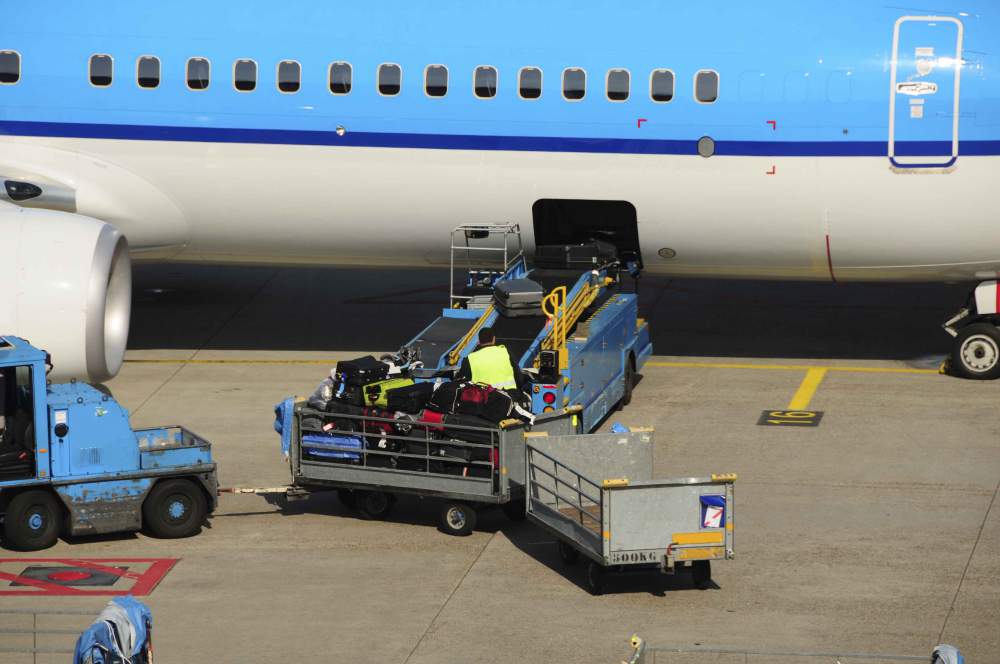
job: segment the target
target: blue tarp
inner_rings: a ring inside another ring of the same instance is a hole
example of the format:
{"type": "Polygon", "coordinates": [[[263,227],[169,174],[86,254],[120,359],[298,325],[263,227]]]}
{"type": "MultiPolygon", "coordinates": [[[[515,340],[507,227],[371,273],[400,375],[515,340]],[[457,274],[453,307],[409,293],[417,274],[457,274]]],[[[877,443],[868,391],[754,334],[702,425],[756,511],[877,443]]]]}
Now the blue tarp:
{"type": "Polygon", "coordinates": [[[152,623],[152,614],[148,607],[131,596],[126,596],[113,599],[89,628],[82,633],[77,642],[74,660],[74,664],[109,664],[125,659],[130,660],[146,648],[152,623]]]}
{"type": "Polygon", "coordinates": [[[294,416],[294,399],[288,398],[275,406],[275,417],[274,428],[281,438],[281,447],[283,454],[287,457],[290,451],[291,437],[292,428],[291,423],[294,416]]]}

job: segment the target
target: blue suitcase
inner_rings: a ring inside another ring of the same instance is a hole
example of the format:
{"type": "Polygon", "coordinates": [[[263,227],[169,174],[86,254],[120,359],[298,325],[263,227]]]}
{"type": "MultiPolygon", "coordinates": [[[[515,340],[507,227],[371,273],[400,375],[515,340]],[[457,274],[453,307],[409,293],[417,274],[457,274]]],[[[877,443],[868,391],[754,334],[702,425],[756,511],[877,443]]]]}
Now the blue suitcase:
{"type": "Polygon", "coordinates": [[[362,450],[364,445],[363,438],[351,436],[316,434],[305,434],[302,438],[303,453],[311,457],[346,463],[361,463],[361,454],[357,452],[350,452],[351,449],[362,450]]]}

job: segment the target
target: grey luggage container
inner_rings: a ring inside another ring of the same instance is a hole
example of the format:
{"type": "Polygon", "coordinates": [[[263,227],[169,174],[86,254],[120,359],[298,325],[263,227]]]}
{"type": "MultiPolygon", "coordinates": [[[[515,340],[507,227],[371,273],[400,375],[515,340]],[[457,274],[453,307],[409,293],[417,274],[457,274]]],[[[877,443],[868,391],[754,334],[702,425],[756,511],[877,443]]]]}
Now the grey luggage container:
{"type": "Polygon", "coordinates": [[[583,557],[588,563],[586,582],[589,590],[596,595],[603,591],[606,573],[657,569],[670,574],[679,566],[690,567],[695,584],[703,586],[711,580],[711,560],[731,559],[734,555],[734,474],[687,478],[652,479],[653,430],[638,430],[627,433],[590,434],[583,446],[577,436],[551,436],[528,432],[525,446],[528,496],[526,506],[528,519],[551,533],[558,541],[560,557],[569,565],[583,557]]]}

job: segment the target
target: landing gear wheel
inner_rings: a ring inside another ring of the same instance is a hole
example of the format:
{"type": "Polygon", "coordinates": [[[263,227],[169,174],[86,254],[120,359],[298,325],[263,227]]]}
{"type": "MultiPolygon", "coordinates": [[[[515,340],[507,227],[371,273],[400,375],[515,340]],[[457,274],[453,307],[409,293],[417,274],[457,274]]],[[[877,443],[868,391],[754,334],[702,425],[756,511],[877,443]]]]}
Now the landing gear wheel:
{"type": "Polygon", "coordinates": [[[587,588],[592,595],[598,596],[603,594],[605,587],[605,571],[603,567],[595,562],[590,562],[587,568],[587,588]]]}
{"type": "Polygon", "coordinates": [[[706,559],[701,561],[695,561],[692,565],[691,569],[692,573],[692,578],[695,586],[700,589],[706,589],[711,581],[711,562],[706,559]]]}
{"type": "Polygon", "coordinates": [[[475,509],[468,504],[456,502],[446,502],[442,508],[440,519],[440,526],[443,532],[451,535],[460,536],[466,536],[472,533],[477,521],[477,515],[475,509]]]}
{"type": "Polygon", "coordinates": [[[991,380],[1000,378],[1000,329],[989,323],[975,323],[960,330],[953,346],[951,361],[952,370],[962,378],[979,380],[991,380]]]}
{"type": "Polygon", "coordinates": [[[370,520],[378,520],[384,518],[390,512],[392,505],[392,499],[389,494],[379,491],[365,491],[363,492],[355,492],[355,499],[357,508],[363,517],[370,520]]]}
{"type": "Polygon", "coordinates": [[[180,538],[193,536],[201,531],[207,512],[207,500],[201,489],[190,481],[185,479],[172,479],[157,483],[146,498],[142,507],[144,525],[151,534],[160,538],[180,538]]]}
{"type": "Polygon", "coordinates": [[[349,489],[338,489],[337,494],[338,498],[342,505],[351,510],[355,510],[358,509],[358,497],[356,491],[349,489]]]}
{"type": "Polygon", "coordinates": [[[563,541],[558,541],[558,550],[559,556],[563,563],[569,566],[575,565],[579,561],[580,555],[579,551],[575,549],[563,541]]]}
{"type": "Polygon", "coordinates": [[[631,356],[627,359],[624,374],[624,390],[623,395],[619,404],[619,408],[623,408],[629,405],[632,400],[633,390],[635,383],[635,373],[634,360],[631,356]]]}
{"type": "Polygon", "coordinates": [[[33,490],[16,495],[9,503],[6,513],[3,532],[5,545],[9,548],[24,551],[33,551],[48,548],[55,544],[62,526],[62,509],[54,496],[47,491],[33,490]]]}
{"type": "Polygon", "coordinates": [[[517,522],[524,521],[526,518],[526,503],[524,499],[515,499],[501,505],[501,507],[506,517],[512,521],[517,522]]]}

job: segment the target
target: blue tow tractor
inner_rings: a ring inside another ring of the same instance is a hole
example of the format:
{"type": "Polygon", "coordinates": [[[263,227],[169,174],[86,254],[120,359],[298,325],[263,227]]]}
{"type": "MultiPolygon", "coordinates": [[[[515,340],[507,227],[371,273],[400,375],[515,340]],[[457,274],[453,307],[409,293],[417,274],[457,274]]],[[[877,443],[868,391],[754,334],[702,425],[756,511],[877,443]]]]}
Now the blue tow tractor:
{"type": "Polygon", "coordinates": [[[144,528],[152,535],[168,538],[196,535],[217,505],[217,474],[209,443],[180,426],[132,430],[127,411],[111,397],[83,383],[47,384],[48,355],[21,338],[0,336],[0,515],[3,521],[2,537],[5,547],[21,550],[38,550],[53,546],[60,534],[79,535],[132,531],[144,528]]]}

